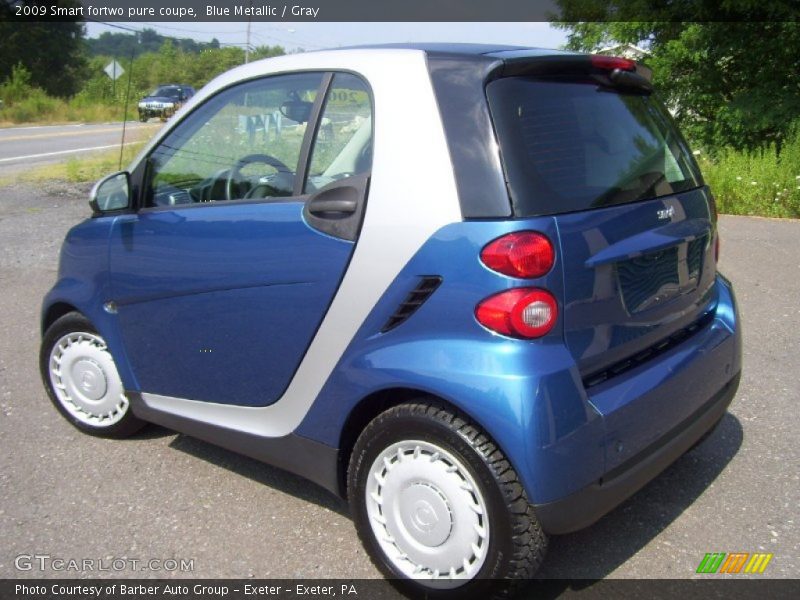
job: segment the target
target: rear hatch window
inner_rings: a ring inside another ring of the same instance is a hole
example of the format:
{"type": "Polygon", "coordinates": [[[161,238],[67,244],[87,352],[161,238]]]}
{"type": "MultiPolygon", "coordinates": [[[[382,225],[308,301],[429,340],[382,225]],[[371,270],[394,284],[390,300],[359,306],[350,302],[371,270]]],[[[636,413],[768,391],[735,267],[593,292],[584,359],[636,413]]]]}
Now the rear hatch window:
{"type": "Polygon", "coordinates": [[[692,154],[663,105],[650,94],[622,93],[591,80],[579,81],[522,77],[508,77],[491,82],[487,87],[487,96],[499,143],[515,215],[521,217],[566,213],[629,203],[678,193],[702,186],[702,179],[692,154]]]}

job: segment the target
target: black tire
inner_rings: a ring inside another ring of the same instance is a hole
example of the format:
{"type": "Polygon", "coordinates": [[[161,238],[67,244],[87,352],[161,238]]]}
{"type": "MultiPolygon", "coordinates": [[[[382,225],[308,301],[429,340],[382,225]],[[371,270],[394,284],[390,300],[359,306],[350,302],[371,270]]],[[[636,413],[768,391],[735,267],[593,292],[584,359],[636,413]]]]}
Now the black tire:
{"type": "MultiPolygon", "coordinates": [[[[146,423],[136,417],[130,409],[130,404],[122,411],[123,415],[112,424],[107,425],[99,424],[95,425],[80,419],[70,412],[56,392],[54,379],[55,375],[51,374],[51,354],[60,340],[69,335],[83,333],[93,336],[104,344],[102,338],[92,324],[82,314],[75,312],[70,312],[56,320],[46,331],[43,337],[39,359],[41,376],[50,399],[64,418],[80,431],[94,436],[119,439],[128,437],[141,429],[146,423]]],[[[93,348],[92,352],[99,352],[110,359],[111,368],[116,369],[111,356],[107,349],[99,349],[93,348]]]]}
{"type": "Polygon", "coordinates": [[[507,597],[536,572],[544,557],[547,546],[547,538],[537,520],[533,509],[515,471],[496,444],[477,426],[467,419],[434,402],[422,400],[388,409],[369,423],[358,439],[350,457],[347,482],[350,507],[359,536],[370,557],[377,567],[404,593],[434,599],[507,597]],[[384,452],[395,444],[410,440],[419,440],[432,443],[450,453],[464,465],[483,495],[490,532],[487,552],[480,570],[462,585],[448,589],[439,589],[423,580],[411,579],[387,555],[376,540],[367,506],[367,483],[371,466],[384,452]]]}

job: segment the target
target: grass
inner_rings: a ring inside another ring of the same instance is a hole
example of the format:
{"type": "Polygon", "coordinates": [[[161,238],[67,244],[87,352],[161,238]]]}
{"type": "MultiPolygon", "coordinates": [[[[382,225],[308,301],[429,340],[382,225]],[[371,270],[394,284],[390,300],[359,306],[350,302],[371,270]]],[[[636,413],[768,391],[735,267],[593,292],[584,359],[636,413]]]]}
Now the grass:
{"type": "MultiPolygon", "coordinates": [[[[107,175],[119,170],[119,163],[120,153],[118,148],[111,150],[68,159],[64,162],[49,164],[31,168],[0,179],[0,187],[22,183],[36,183],[53,180],[66,181],[76,183],[94,182],[107,175]]],[[[122,160],[122,169],[127,166],[145,145],[146,141],[140,139],[124,146],[122,160]]]]}
{"type": "Polygon", "coordinates": [[[698,159],[706,181],[716,196],[719,213],[789,218],[800,218],[800,130],[786,141],[778,153],[773,145],[761,151],[747,152],[724,149],[711,157],[701,152],[698,159]]]}
{"type": "MultiPolygon", "coordinates": [[[[54,125],[80,122],[85,123],[120,121],[124,118],[122,108],[99,103],[94,103],[79,105],[57,99],[48,98],[45,102],[38,102],[34,99],[0,109],[0,126],[5,127],[28,124],[47,125],[54,125]]],[[[135,111],[127,116],[131,119],[131,114],[136,115],[135,111]]]]}
{"type": "MultiPolygon", "coordinates": [[[[122,121],[125,115],[124,107],[97,102],[81,102],[73,100],[68,101],[47,97],[42,98],[32,97],[0,108],[0,127],[18,126],[27,124],[46,125],[55,125],[73,123],[100,123],[116,121],[122,121]]],[[[137,119],[136,103],[132,102],[127,112],[127,119],[137,119]]]]}
{"type": "MultiPolygon", "coordinates": [[[[120,153],[117,148],[112,151],[84,158],[72,157],[63,166],[65,173],[64,179],[71,182],[88,182],[97,180],[104,176],[120,169],[120,153]]],[[[145,144],[143,140],[126,145],[123,150],[121,164],[124,169],[135,157],[145,144]]]]}

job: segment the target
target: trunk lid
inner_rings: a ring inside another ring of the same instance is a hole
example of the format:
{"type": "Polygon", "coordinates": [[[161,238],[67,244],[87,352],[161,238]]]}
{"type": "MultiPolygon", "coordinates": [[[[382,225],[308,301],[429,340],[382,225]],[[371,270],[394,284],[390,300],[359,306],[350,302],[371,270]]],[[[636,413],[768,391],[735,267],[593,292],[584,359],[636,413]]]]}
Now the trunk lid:
{"type": "Polygon", "coordinates": [[[563,320],[565,341],[577,363],[587,387],[599,383],[635,364],[643,352],[653,353],[674,334],[685,329],[701,319],[713,301],[713,286],[716,271],[713,245],[714,227],[706,187],[687,192],[645,202],[558,216],[561,260],[564,276],[563,320]]]}

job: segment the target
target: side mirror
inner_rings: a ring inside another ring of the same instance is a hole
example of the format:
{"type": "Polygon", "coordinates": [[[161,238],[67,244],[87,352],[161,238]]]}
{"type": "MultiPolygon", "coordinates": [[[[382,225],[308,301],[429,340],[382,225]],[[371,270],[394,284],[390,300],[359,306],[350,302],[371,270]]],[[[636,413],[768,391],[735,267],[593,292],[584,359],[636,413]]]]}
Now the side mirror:
{"type": "Polygon", "coordinates": [[[108,176],[97,182],[90,193],[89,203],[94,213],[99,214],[125,209],[130,207],[130,176],[128,172],[119,172],[108,176]]]}

